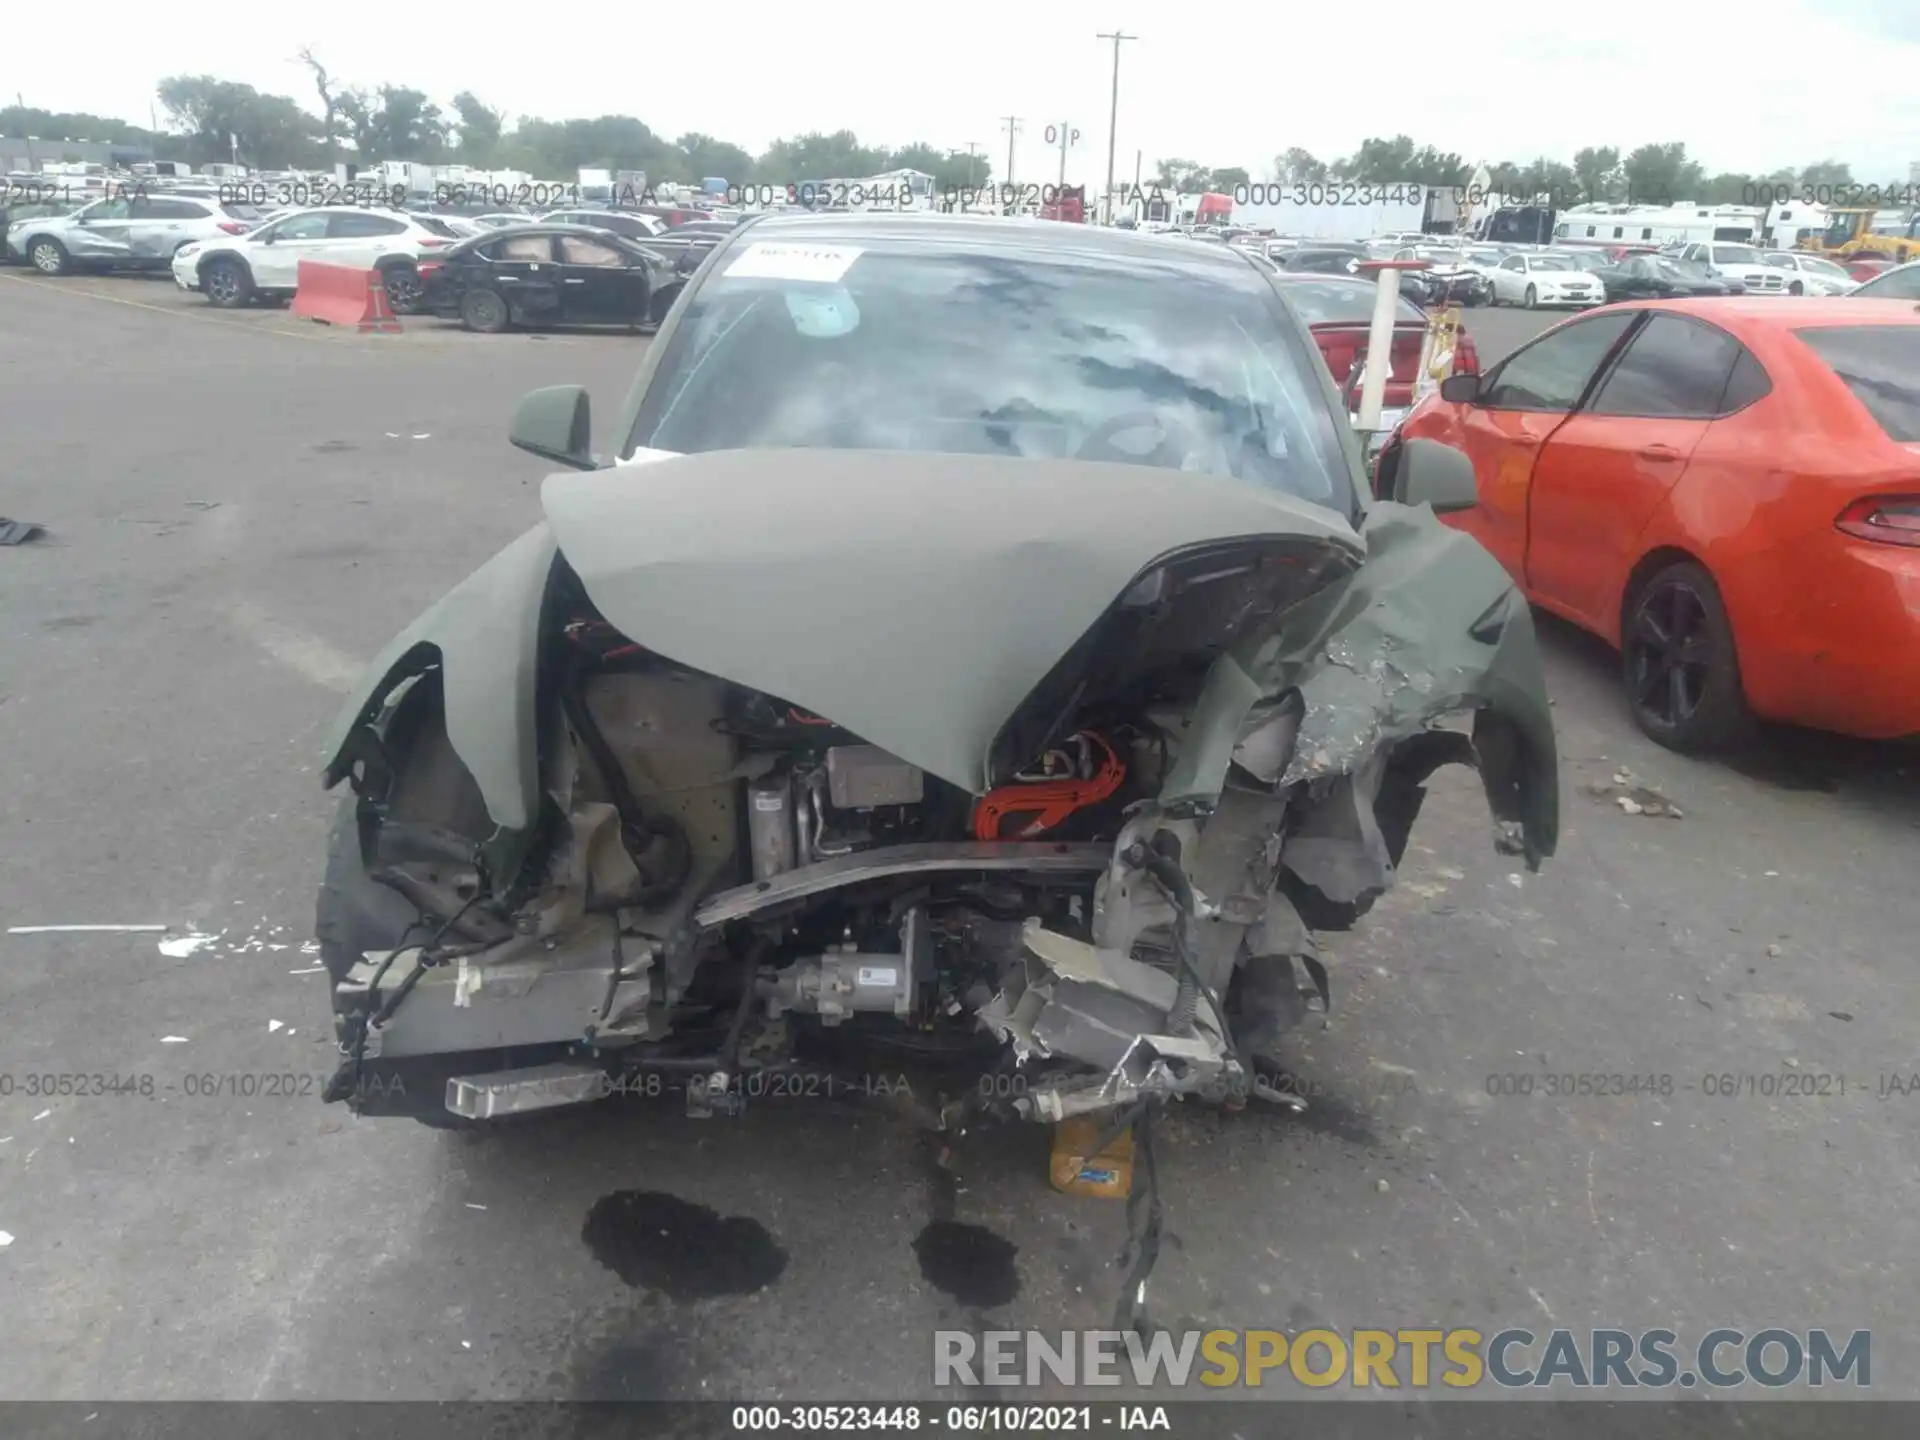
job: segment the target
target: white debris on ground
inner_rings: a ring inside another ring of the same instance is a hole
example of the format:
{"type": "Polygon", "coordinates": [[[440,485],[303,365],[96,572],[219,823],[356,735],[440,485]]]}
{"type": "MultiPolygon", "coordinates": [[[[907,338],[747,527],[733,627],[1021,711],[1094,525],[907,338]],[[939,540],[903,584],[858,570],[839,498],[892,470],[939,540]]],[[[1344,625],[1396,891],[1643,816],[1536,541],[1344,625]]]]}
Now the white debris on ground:
{"type": "Polygon", "coordinates": [[[41,1121],[51,1116],[52,1110],[49,1108],[43,1110],[32,1118],[36,1122],[41,1121]]]}
{"type": "Polygon", "coordinates": [[[190,932],[184,935],[164,937],[158,944],[160,953],[170,958],[187,958],[217,943],[220,935],[190,932]]]}
{"type": "Polygon", "coordinates": [[[283,1028],[283,1022],[276,1019],[269,1019],[268,1024],[269,1033],[276,1033],[283,1028]]]}
{"type": "Polygon", "coordinates": [[[0,1229],[0,1248],[5,1248],[10,1246],[13,1242],[15,1238],[12,1234],[0,1229]]]}
{"type": "Polygon", "coordinates": [[[188,1043],[187,1037],[172,1035],[162,1036],[159,1043],[165,1044],[188,1043]]]}

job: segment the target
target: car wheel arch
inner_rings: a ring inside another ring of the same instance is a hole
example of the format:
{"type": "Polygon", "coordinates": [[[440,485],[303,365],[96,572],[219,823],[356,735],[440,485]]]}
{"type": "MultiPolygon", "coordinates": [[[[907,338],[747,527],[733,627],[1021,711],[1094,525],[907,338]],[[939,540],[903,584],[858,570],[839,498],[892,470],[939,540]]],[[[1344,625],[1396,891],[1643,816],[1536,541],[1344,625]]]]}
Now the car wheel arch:
{"type": "Polygon", "coordinates": [[[1610,613],[1614,616],[1614,634],[1608,638],[1617,648],[1624,643],[1631,610],[1646,583],[1662,571],[1676,564],[1688,563],[1696,565],[1713,577],[1713,569],[1702,556],[1684,547],[1671,544],[1662,544],[1647,550],[1627,574],[1617,600],[1610,613]]]}
{"type": "Polygon", "coordinates": [[[195,261],[196,276],[204,277],[208,267],[216,261],[226,260],[239,264],[251,280],[251,267],[245,256],[232,249],[220,249],[201,254],[195,261]]]}

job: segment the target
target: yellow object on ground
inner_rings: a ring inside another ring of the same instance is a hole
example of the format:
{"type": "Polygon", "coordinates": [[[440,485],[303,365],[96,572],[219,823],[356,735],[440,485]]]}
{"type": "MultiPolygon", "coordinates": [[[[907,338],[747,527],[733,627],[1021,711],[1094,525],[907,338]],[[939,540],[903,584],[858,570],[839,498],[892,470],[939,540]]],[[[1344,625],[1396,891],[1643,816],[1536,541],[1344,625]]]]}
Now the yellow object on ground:
{"type": "Polygon", "coordinates": [[[1113,1120],[1111,1112],[1071,1117],[1054,1126],[1050,1167],[1052,1184],[1061,1192],[1105,1198],[1125,1198],[1130,1194],[1133,1175],[1133,1141],[1131,1131],[1125,1131],[1098,1156],[1086,1154],[1113,1120]]]}

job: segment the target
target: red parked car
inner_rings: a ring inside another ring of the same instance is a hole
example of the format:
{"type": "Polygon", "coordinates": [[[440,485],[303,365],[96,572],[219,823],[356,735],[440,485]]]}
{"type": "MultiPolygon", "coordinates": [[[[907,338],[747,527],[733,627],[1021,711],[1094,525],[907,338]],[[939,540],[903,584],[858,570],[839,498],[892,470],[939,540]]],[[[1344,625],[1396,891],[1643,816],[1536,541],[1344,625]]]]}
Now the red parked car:
{"type": "MultiPolygon", "coordinates": [[[[1377,287],[1372,279],[1305,272],[1278,272],[1272,277],[1309,327],[1335,381],[1347,396],[1350,411],[1357,406],[1377,287]]],[[[1390,372],[1383,405],[1390,410],[1410,406],[1428,320],[1425,311],[1403,296],[1397,303],[1390,372]]],[[[1479,359],[1472,340],[1462,329],[1456,350],[1455,373],[1478,373],[1479,359]]]]}
{"type": "MultiPolygon", "coordinates": [[[[1478,377],[1454,376],[1407,418],[1400,433],[1453,445],[1473,460],[1480,503],[1444,518],[1483,542],[1533,603],[1620,647],[1633,717],[1654,740],[1680,751],[1711,749],[1739,738],[1755,716],[1880,740],[1920,734],[1920,316],[1910,300],[1749,298],[1616,303],[1554,327],[1478,377]]],[[[1390,494],[1398,455],[1391,445],[1380,466],[1379,487],[1390,494]]]]}

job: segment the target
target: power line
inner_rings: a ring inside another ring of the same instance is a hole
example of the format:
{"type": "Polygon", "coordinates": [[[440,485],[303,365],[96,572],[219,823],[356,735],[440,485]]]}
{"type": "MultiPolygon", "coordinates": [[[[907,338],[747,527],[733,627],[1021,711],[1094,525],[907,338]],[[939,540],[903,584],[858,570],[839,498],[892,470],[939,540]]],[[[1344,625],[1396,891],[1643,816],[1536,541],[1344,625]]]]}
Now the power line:
{"type": "Polygon", "coordinates": [[[1096,38],[1113,41],[1113,61],[1108,154],[1105,197],[1107,219],[1110,223],[1113,217],[1113,204],[1112,199],[1115,156],[1120,50],[1123,42],[1140,39],[1138,35],[1130,35],[1117,30],[1098,34],[1096,38]]]}

